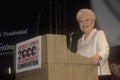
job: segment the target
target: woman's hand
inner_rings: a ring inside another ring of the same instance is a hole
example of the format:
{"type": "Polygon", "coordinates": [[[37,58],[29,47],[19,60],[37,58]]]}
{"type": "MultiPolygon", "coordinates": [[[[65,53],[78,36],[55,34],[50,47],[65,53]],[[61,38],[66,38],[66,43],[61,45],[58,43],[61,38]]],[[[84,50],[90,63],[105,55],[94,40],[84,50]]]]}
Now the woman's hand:
{"type": "Polygon", "coordinates": [[[101,60],[101,56],[98,54],[97,54],[91,58],[91,63],[94,65],[98,65],[99,63],[100,58],[101,60]]]}

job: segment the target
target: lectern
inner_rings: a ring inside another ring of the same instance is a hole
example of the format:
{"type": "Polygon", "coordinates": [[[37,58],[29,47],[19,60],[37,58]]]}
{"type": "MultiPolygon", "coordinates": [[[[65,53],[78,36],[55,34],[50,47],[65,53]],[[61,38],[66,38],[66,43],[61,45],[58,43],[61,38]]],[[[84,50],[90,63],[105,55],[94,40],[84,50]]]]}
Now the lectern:
{"type": "MultiPolygon", "coordinates": [[[[15,79],[18,80],[98,80],[97,70],[97,66],[91,65],[90,63],[90,59],[86,57],[76,54],[72,52],[68,49],[67,48],[66,36],[64,35],[47,34],[42,36],[41,37],[41,68],[31,70],[23,72],[17,73],[16,72],[15,79]]],[[[14,62],[15,64],[15,59],[14,62]]]]}

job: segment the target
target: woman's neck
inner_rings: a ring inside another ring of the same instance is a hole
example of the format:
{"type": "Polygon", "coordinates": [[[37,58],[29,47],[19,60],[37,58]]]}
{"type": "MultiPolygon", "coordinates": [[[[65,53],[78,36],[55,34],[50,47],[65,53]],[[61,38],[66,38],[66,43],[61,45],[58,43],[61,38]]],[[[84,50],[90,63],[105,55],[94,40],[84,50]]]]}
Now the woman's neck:
{"type": "Polygon", "coordinates": [[[85,34],[84,40],[85,39],[87,38],[89,34],[85,34]]]}
{"type": "Polygon", "coordinates": [[[87,33],[85,33],[85,40],[93,30],[93,29],[87,33]]]}

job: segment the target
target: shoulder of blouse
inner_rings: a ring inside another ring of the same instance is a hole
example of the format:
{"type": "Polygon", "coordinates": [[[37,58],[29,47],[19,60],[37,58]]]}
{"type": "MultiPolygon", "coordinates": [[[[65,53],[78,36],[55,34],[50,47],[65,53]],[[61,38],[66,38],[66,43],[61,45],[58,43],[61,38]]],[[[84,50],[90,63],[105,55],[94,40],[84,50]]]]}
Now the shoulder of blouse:
{"type": "Polygon", "coordinates": [[[105,35],[104,31],[102,30],[98,30],[97,33],[99,35],[105,35]]]}

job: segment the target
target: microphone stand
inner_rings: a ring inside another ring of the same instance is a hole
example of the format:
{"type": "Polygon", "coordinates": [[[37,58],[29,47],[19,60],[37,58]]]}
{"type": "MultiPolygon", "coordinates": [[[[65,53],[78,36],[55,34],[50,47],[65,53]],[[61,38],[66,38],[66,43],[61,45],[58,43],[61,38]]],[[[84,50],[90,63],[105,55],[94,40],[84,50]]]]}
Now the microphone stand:
{"type": "Polygon", "coordinates": [[[72,43],[72,37],[74,33],[72,32],[69,34],[70,38],[70,43],[69,48],[71,51],[72,43]]]}

